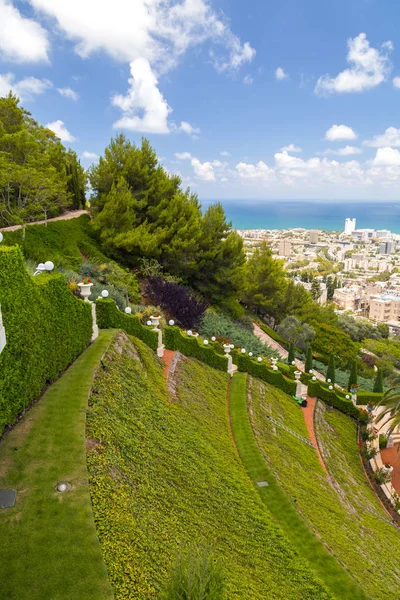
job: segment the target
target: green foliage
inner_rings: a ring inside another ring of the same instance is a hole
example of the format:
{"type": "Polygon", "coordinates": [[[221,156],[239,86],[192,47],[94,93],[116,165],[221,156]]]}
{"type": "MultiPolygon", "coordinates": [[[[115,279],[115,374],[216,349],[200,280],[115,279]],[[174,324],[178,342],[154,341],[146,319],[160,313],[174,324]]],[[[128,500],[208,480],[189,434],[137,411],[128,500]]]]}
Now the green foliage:
{"type": "Polygon", "coordinates": [[[400,544],[397,530],[388,520],[385,512],[366,479],[358,454],[356,424],[353,420],[321,403],[317,404],[314,416],[314,427],[328,473],[323,472],[315,451],[293,435],[276,426],[265,416],[269,415],[303,437],[308,436],[302,412],[292,399],[256,380],[251,380],[248,390],[248,410],[259,445],[268,464],[279,484],[298,509],[299,514],[363,589],[365,593],[350,591],[347,586],[334,595],[337,599],[361,597],[385,600],[389,594],[398,595],[398,584],[395,572],[400,544]],[[371,565],[373,577],[366,576],[366,564],[371,565]],[[360,549],[360,540],[362,540],[362,553],[360,549]],[[327,476],[332,484],[327,484],[327,476]]]}
{"type": "Polygon", "coordinates": [[[289,348],[287,361],[289,365],[291,365],[295,358],[295,350],[293,342],[291,342],[289,348]]]}
{"type": "Polygon", "coordinates": [[[278,316],[279,307],[283,300],[286,289],[286,279],[283,267],[283,261],[274,259],[271,249],[264,243],[258,248],[257,248],[247,261],[243,268],[242,278],[241,301],[249,308],[253,311],[260,314],[269,315],[275,318],[278,316]]]}
{"type": "Polygon", "coordinates": [[[335,408],[344,414],[352,417],[358,420],[359,414],[359,409],[353,405],[350,399],[348,401],[337,389],[329,390],[329,387],[317,380],[310,380],[308,384],[308,394],[309,396],[318,398],[327,404],[335,408]]]}
{"type": "Polygon", "coordinates": [[[360,346],[360,345],[352,341],[349,335],[345,333],[336,326],[323,323],[318,323],[314,322],[313,327],[315,331],[315,337],[312,343],[313,351],[325,356],[333,354],[337,357],[338,363],[342,366],[347,367],[350,362],[356,360],[360,346]]]}
{"type": "Polygon", "coordinates": [[[366,339],[363,343],[364,347],[380,357],[384,360],[385,363],[377,362],[377,366],[381,368],[385,367],[386,372],[388,369],[387,360],[390,360],[393,365],[398,368],[400,367],[400,341],[393,339],[376,340],[370,339],[366,339]]]}
{"type": "Polygon", "coordinates": [[[373,326],[368,320],[356,319],[349,314],[339,315],[338,324],[343,331],[349,335],[353,341],[360,342],[365,338],[380,339],[387,336],[382,336],[380,331],[384,332],[383,328],[373,326]]]}
{"type": "Polygon", "coordinates": [[[161,600],[223,600],[225,596],[224,593],[225,588],[222,573],[220,567],[214,563],[212,555],[203,550],[202,552],[196,551],[191,551],[188,556],[179,556],[174,564],[166,590],[161,596],[161,600]]]}
{"type": "Polygon", "coordinates": [[[390,331],[389,330],[389,326],[385,323],[379,323],[376,328],[382,338],[387,339],[389,336],[390,331]]]}
{"type": "Polygon", "coordinates": [[[273,329],[266,324],[262,322],[258,322],[259,327],[270,337],[284,347],[288,346],[288,342],[273,329]]]}
{"type": "MultiPolygon", "coordinates": [[[[7,97],[0,98],[0,225],[26,224],[28,222],[59,214],[60,210],[71,203],[71,194],[69,190],[69,165],[78,163],[75,153],[71,150],[67,153],[59,140],[53,132],[41,126],[31,117],[30,113],[19,107],[19,99],[10,93],[7,97]]],[[[80,170],[80,180],[85,186],[85,176],[83,170],[80,170]]]]}
{"type": "Polygon", "coordinates": [[[328,381],[329,379],[333,386],[334,385],[336,381],[335,376],[335,359],[333,354],[331,354],[329,358],[328,368],[327,371],[326,378],[328,381]]]}
{"type": "Polygon", "coordinates": [[[347,388],[349,391],[354,386],[358,386],[358,375],[357,362],[353,361],[350,372],[347,388]]]}
{"type": "Polygon", "coordinates": [[[296,390],[296,383],[292,380],[284,376],[281,372],[272,370],[263,362],[260,363],[255,361],[250,357],[246,355],[240,355],[238,358],[238,370],[242,372],[246,372],[255,377],[257,377],[279,389],[291,396],[295,394],[296,390]]]}
{"type": "Polygon", "coordinates": [[[281,597],[289,600],[321,598],[322,586],[290,546],[260,501],[237,456],[228,426],[226,404],[228,376],[190,359],[179,361],[175,374],[176,397],[169,403],[161,365],[151,351],[141,342],[134,340],[134,347],[119,337],[103,360],[90,396],[86,435],[93,442],[87,455],[91,494],[96,525],[116,599],[147,600],[160,597],[178,553],[189,546],[212,547],[213,557],[220,566],[226,587],[225,599],[272,600],[281,597]],[[139,355],[139,361],[134,358],[135,350],[139,355]]]}
{"type": "Polygon", "coordinates": [[[393,431],[398,431],[400,424],[400,376],[398,375],[391,381],[391,386],[384,394],[380,403],[383,408],[376,419],[377,424],[382,421],[385,423],[389,420],[389,426],[386,433],[389,437],[393,431]]]}
{"type": "Polygon", "coordinates": [[[200,334],[206,337],[210,338],[214,336],[228,340],[238,347],[245,348],[247,352],[253,352],[253,354],[268,356],[273,356],[274,354],[270,347],[260,341],[249,328],[243,325],[240,321],[236,322],[221,312],[216,312],[212,310],[208,310],[202,320],[199,330],[200,334]]]}
{"type": "Polygon", "coordinates": [[[65,284],[62,276],[42,274],[33,278],[26,272],[20,250],[14,247],[1,246],[0,251],[0,302],[6,334],[7,342],[3,351],[0,355],[0,432],[28,407],[30,403],[37,399],[48,383],[54,381],[81,352],[90,341],[92,330],[92,322],[90,306],[72,295],[65,284]]]}
{"type": "Polygon", "coordinates": [[[93,192],[92,205],[95,213],[94,226],[106,249],[125,263],[136,266],[144,259],[148,262],[156,261],[167,272],[178,277],[198,291],[209,300],[219,305],[236,303],[239,283],[239,269],[244,261],[243,245],[240,237],[232,231],[220,203],[209,207],[203,215],[197,196],[188,190],[182,191],[180,177],[169,175],[158,162],[154,151],[147,140],[142,140],[141,147],[137,147],[120,134],[111,141],[97,165],[92,167],[90,177],[93,192]]]}
{"type": "Polygon", "coordinates": [[[304,350],[313,339],[315,335],[315,333],[312,327],[305,323],[301,323],[299,319],[294,316],[288,316],[277,326],[277,332],[284,338],[295,344],[300,349],[304,350]]]}
{"type": "Polygon", "coordinates": [[[168,326],[163,329],[165,348],[172,350],[178,350],[185,356],[196,358],[202,362],[216,369],[226,372],[228,367],[228,361],[227,357],[218,353],[217,352],[212,345],[204,346],[203,342],[194,337],[190,337],[185,334],[182,334],[179,328],[175,326],[173,327],[168,326]]]}
{"type": "Polygon", "coordinates": [[[374,406],[380,403],[382,399],[383,395],[382,393],[377,393],[369,391],[366,391],[359,389],[357,391],[357,405],[365,405],[369,404],[374,406]]]}
{"type": "Polygon", "coordinates": [[[305,372],[308,373],[309,373],[309,371],[313,369],[313,357],[312,350],[311,346],[308,346],[307,351],[305,365],[305,372]]]}
{"type": "Polygon", "coordinates": [[[112,328],[116,328],[121,329],[130,335],[133,335],[141,340],[154,350],[156,350],[158,345],[158,333],[146,326],[142,325],[138,316],[134,314],[128,315],[118,309],[114,300],[107,298],[100,298],[96,300],[96,307],[97,321],[99,328],[105,329],[112,328]]]}
{"type": "Polygon", "coordinates": [[[383,393],[384,389],[384,387],[383,374],[381,369],[378,369],[376,376],[376,378],[374,384],[373,392],[376,393],[383,393]]]}

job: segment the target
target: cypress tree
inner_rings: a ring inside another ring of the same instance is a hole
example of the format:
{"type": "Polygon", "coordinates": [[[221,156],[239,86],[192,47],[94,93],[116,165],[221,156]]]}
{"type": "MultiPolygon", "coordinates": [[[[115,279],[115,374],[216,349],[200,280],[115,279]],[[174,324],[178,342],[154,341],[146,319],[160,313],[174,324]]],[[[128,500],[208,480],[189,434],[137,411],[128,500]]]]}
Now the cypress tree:
{"type": "Polygon", "coordinates": [[[374,385],[373,392],[376,393],[383,393],[383,374],[381,369],[378,369],[375,380],[374,385]]]}
{"type": "Polygon", "coordinates": [[[357,385],[358,378],[357,377],[357,365],[356,361],[353,361],[350,373],[348,384],[348,389],[350,392],[350,388],[354,385],[357,385]]]}
{"type": "Polygon", "coordinates": [[[308,346],[306,357],[305,368],[305,372],[308,373],[309,373],[309,371],[313,369],[313,358],[311,346],[308,346]]]}
{"type": "Polygon", "coordinates": [[[292,343],[290,343],[288,355],[288,364],[291,365],[295,358],[295,351],[294,344],[292,343]]]}
{"type": "Polygon", "coordinates": [[[329,358],[329,360],[326,378],[327,380],[330,379],[333,386],[335,383],[335,363],[333,354],[331,354],[329,358]]]}

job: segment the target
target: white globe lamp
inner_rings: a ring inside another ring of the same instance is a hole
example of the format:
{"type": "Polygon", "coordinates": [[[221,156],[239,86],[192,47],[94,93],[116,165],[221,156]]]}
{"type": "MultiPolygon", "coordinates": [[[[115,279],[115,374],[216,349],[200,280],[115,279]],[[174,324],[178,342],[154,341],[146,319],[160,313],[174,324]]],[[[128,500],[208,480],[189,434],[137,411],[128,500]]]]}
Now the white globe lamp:
{"type": "Polygon", "coordinates": [[[51,261],[46,261],[44,264],[44,269],[47,271],[52,271],[54,268],[54,263],[51,261]]]}
{"type": "Polygon", "coordinates": [[[131,314],[132,312],[131,306],[130,308],[129,306],[125,308],[125,313],[127,314],[131,314]]]}
{"type": "Polygon", "coordinates": [[[175,323],[174,320],[170,319],[172,320],[169,320],[169,324],[170,326],[174,326],[175,323]]]}
{"type": "Polygon", "coordinates": [[[109,295],[109,294],[108,290],[102,290],[101,295],[103,298],[107,298],[109,295]]]}

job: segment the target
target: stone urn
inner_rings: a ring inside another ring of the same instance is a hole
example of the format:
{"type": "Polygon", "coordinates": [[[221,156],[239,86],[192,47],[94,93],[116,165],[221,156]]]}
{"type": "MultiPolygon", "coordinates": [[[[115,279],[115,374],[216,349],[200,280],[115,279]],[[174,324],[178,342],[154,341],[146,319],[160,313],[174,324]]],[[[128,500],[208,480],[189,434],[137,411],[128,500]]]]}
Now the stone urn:
{"type": "Polygon", "coordinates": [[[94,283],[85,283],[81,282],[77,284],[80,289],[80,293],[82,297],[85,301],[89,301],[89,298],[91,294],[91,288],[93,284],[94,283]]]}
{"type": "Polygon", "coordinates": [[[300,373],[302,372],[297,370],[295,371],[294,372],[295,380],[298,381],[300,380],[300,377],[302,373],[300,373]]]}
{"type": "Polygon", "coordinates": [[[272,359],[271,357],[271,361],[274,368],[275,367],[277,366],[278,359],[277,357],[273,357],[272,359]]]}
{"type": "Polygon", "coordinates": [[[231,345],[229,344],[225,344],[223,345],[224,351],[227,354],[229,354],[231,349],[231,345]]]}
{"type": "Polygon", "coordinates": [[[391,474],[393,470],[393,466],[389,465],[385,465],[385,463],[382,468],[383,468],[383,470],[387,472],[389,474],[391,474]]]}
{"type": "Polygon", "coordinates": [[[161,315],[157,315],[155,316],[151,315],[150,318],[152,326],[157,327],[159,326],[160,316],[161,315]]]}

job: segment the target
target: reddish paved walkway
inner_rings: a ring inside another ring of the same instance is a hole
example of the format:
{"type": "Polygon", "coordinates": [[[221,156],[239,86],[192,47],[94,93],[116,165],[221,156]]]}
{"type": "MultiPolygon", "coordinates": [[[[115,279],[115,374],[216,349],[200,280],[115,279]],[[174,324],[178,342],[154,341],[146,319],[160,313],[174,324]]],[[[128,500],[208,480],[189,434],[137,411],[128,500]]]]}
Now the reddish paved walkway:
{"type": "Polygon", "coordinates": [[[322,456],[320,452],[315,433],[314,428],[314,420],[313,418],[314,414],[314,410],[316,402],[316,398],[312,398],[307,395],[307,407],[303,408],[302,409],[310,440],[315,447],[318,457],[320,463],[325,472],[327,472],[322,456]]]}
{"type": "MultiPolygon", "coordinates": [[[[68,220],[79,217],[84,214],[89,214],[89,211],[85,210],[78,210],[74,211],[71,211],[57,217],[52,218],[47,220],[48,224],[50,222],[62,220],[68,220]]],[[[23,225],[15,225],[7,227],[1,228],[0,227],[0,231],[6,232],[9,231],[14,231],[22,229],[23,225]]],[[[32,225],[44,224],[46,223],[45,219],[40,221],[26,223],[27,226],[32,225]]]]}
{"type": "Polygon", "coordinates": [[[175,354],[175,351],[169,350],[164,350],[164,355],[162,359],[163,364],[164,362],[163,373],[163,374],[166,380],[167,379],[170,366],[172,360],[175,354]]]}
{"type": "Polygon", "coordinates": [[[397,493],[400,495],[400,457],[399,444],[395,444],[392,448],[386,448],[381,450],[381,457],[383,462],[389,464],[394,467],[392,473],[392,477],[391,482],[397,493]]]}

